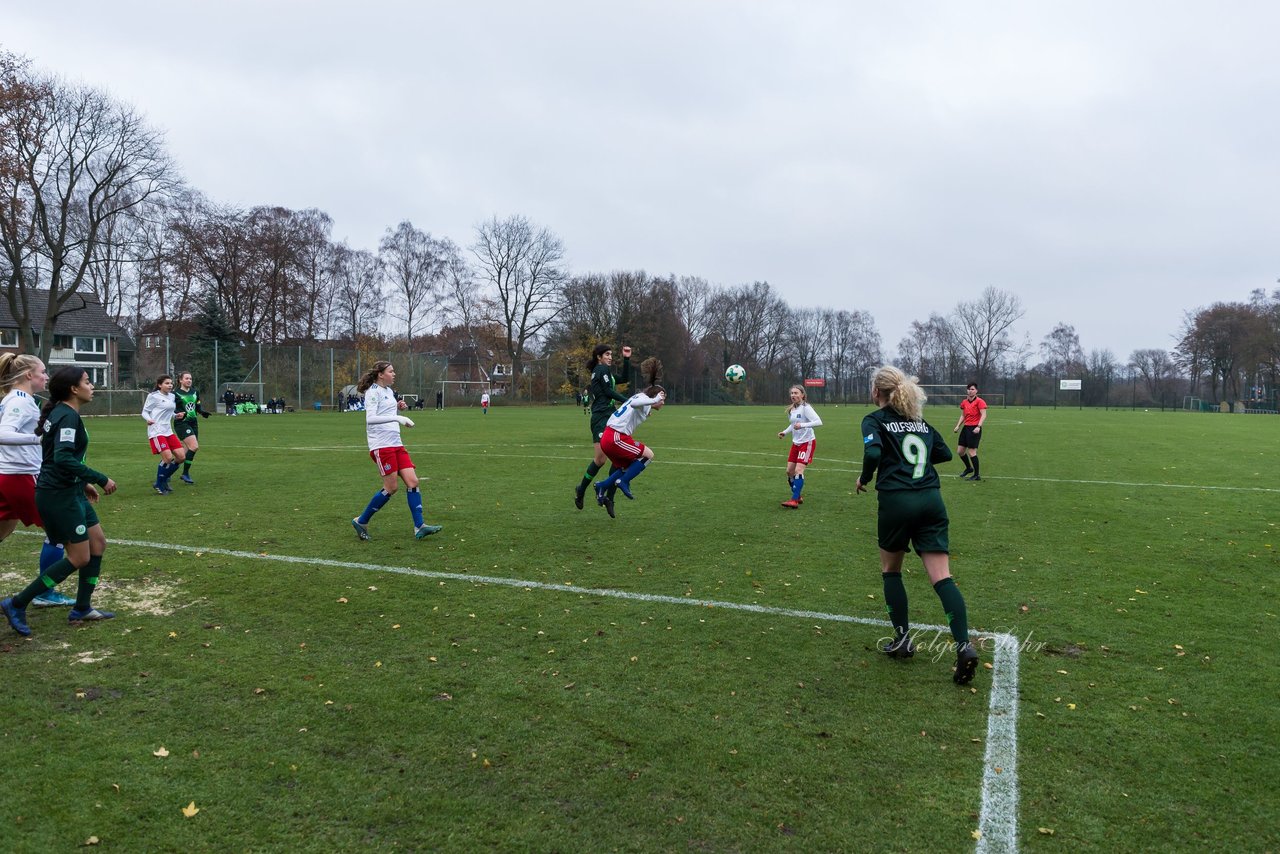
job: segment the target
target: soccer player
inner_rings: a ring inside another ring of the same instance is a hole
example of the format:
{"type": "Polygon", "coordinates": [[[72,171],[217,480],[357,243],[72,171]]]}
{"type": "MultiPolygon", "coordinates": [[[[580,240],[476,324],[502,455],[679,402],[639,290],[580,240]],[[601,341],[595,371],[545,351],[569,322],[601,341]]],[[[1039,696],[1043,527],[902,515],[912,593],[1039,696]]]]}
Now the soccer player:
{"type": "Polygon", "coordinates": [[[941,603],[958,652],[953,679],[958,684],[969,684],[976,671],[978,656],[969,638],[965,601],[949,572],[949,519],[941,496],[939,475],[933,465],[953,459],[944,439],[923,419],[924,391],[896,367],[884,366],[873,375],[872,400],[879,408],[862,420],[864,454],[862,471],[856,482],[856,492],[863,493],[874,475],[878,500],[878,535],[885,600],[895,637],[882,649],[892,658],[908,658],[915,653],[909,634],[907,594],[900,574],[907,547],[913,543],[941,603]]]}
{"type": "Polygon", "coordinates": [[[425,524],[423,503],[415,467],[400,437],[400,426],[413,427],[414,421],[397,413],[408,405],[397,398],[391,387],[396,375],[394,367],[389,361],[377,361],[360,379],[356,389],[364,396],[367,438],[370,456],[377,465],[382,479],[382,488],[376,492],[361,515],[351,521],[360,540],[369,540],[368,525],[373,515],[387,503],[397,490],[397,477],[405,483],[407,500],[414,526],[415,538],[420,539],[442,530],[442,526],[425,524]]]}
{"type": "Polygon", "coordinates": [[[789,388],[790,404],[787,409],[789,425],[777,435],[781,439],[791,432],[792,443],[787,465],[787,475],[792,494],[790,499],[782,502],[781,506],[791,509],[797,509],[803,501],[801,494],[804,484],[804,473],[808,465],[812,463],[813,455],[816,446],[814,428],[822,425],[822,421],[814,409],[808,404],[806,394],[802,386],[794,385],[789,388]]]}
{"type": "Polygon", "coordinates": [[[72,366],[59,369],[48,383],[49,400],[42,406],[36,432],[41,435],[42,464],[36,487],[36,505],[50,541],[65,543],[65,555],[19,593],[0,601],[0,608],[11,627],[22,636],[29,636],[32,632],[26,621],[26,608],[37,595],[53,588],[76,570],[80,574],[76,600],[67,617],[70,624],[111,619],[115,614],[93,608],[91,598],[99,579],[106,540],[93,506],[100,496],[96,484],[108,496],[116,490],[116,483],[106,475],[89,468],[83,461],[88,448],[88,435],[79,414],[80,407],[93,399],[94,387],[84,369],[72,366]]]}
{"type": "Polygon", "coordinates": [[[632,351],[630,346],[622,346],[623,362],[621,372],[612,371],[613,358],[612,349],[609,344],[599,344],[593,350],[593,355],[587,365],[592,374],[588,392],[590,399],[590,427],[593,446],[593,458],[575,491],[575,507],[582,509],[586,489],[608,459],[601,447],[601,439],[614,409],[613,402],[624,403],[628,399],[616,391],[616,386],[628,384],[630,376],[630,358],[632,351]]]}
{"type": "MultiPolygon", "coordinates": [[[[12,353],[0,354],[0,388],[5,394],[0,404],[0,542],[8,537],[19,524],[43,526],[35,502],[35,486],[42,462],[40,438],[34,431],[41,411],[33,394],[45,391],[49,379],[45,364],[35,356],[12,353]]],[[[72,605],[75,600],[51,588],[33,598],[32,604],[39,607],[72,605]]],[[[40,557],[41,573],[63,556],[63,549],[46,538],[40,557]]]]}
{"type": "Polygon", "coordinates": [[[212,414],[204,409],[198,391],[193,388],[193,380],[191,372],[182,372],[179,376],[179,387],[174,391],[176,410],[174,425],[175,433],[184,445],[186,452],[181,479],[186,484],[194,485],[194,481],[190,476],[190,471],[199,448],[198,435],[198,417],[208,418],[212,414]]]}
{"type": "Polygon", "coordinates": [[[966,387],[966,398],[960,402],[961,415],[952,431],[960,433],[957,452],[965,466],[965,471],[960,475],[960,479],[968,479],[975,482],[981,481],[979,469],[978,448],[981,438],[981,430],[987,416],[987,404],[979,397],[976,384],[971,382],[966,387]]]}
{"type": "Polygon", "coordinates": [[[160,455],[161,461],[157,469],[157,477],[153,487],[157,494],[164,495],[171,493],[169,479],[186,457],[186,448],[174,432],[173,424],[177,403],[173,393],[174,385],[172,377],[166,374],[159,377],[152,392],[147,395],[140,417],[148,424],[148,439],[153,455],[160,455]]]}
{"type": "Polygon", "coordinates": [[[483,415],[487,415],[490,404],[490,396],[487,391],[482,393],[480,400],[483,415]]]}
{"type": "Polygon", "coordinates": [[[651,356],[641,364],[641,373],[648,383],[645,391],[633,395],[608,418],[599,447],[613,465],[609,476],[595,485],[597,503],[605,507],[610,517],[615,518],[614,493],[619,488],[628,499],[633,499],[629,486],[630,482],[641,473],[654,456],[653,450],[634,439],[632,435],[637,427],[665,404],[666,392],[657,380],[661,372],[661,361],[651,356]]]}

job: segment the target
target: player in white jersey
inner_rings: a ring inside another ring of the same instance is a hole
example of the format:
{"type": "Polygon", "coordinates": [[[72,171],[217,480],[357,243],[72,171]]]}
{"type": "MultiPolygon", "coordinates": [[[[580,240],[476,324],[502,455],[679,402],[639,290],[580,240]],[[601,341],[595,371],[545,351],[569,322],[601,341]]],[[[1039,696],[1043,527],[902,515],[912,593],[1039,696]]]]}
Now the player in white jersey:
{"type": "Polygon", "coordinates": [[[656,382],[661,370],[661,362],[653,356],[641,363],[641,376],[648,380],[648,385],[644,391],[633,395],[610,416],[600,441],[600,448],[611,462],[613,467],[608,477],[595,484],[597,503],[606,508],[611,518],[615,517],[614,490],[620,490],[629,499],[633,498],[629,488],[630,482],[641,473],[654,457],[652,449],[635,440],[632,434],[652,413],[662,408],[666,399],[666,391],[656,382]]]}
{"type": "Polygon", "coordinates": [[[148,440],[152,454],[161,456],[153,489],[159,494],[164,495],[173,492],[168,482],[171,476],[186,459],[186,449],[175,433],[173,423],[176,407],[173,378],[169,375],[162,375],[157,379],[154,389],[145,399],[141,416],[148,426],[148,440]]]}
{"type": "Polygon", "coordinates": [[[391,389],[396,377],[394,366],[388,361],[379,361],[360,378],[357,389],[364,397],[367,438],[370,456],[378,466],[383,486],[373,497],[361,515],[352,520],[352,525],[361,541],[370,539],[367,527],[373,515],[385,505],[398,488],[397,477],[405,483],[407,500],[413,521],[415,538],[420,539],[440,531],[442,526],[425,524],[423,503],[415,467],[401,439],[400,427],[414,427],[414,421],[398,413],[408,407],[391,389]]]}
{"type": "MultiPolygon", "coordinates": [[[[33,393],[45,391],[49,379],[46,367],[40,359],[26,354],[7,353],[0,356],[0,392],[5,393],[0,405],[0,542],[8,537],[19,524],[43,526],[35,501],[35,484],[42,462],[40,439],[35,430],[40,410],[33,393]]],[[[64,606],[74,604],[74,599],[51,588],[31,601],[34,606],[64,606]]],[[[46,539],[40,558],[41,570],[57,562],[64,554],[62,546],[51,544],[46,539]]]]}
{"type": "Polygon", "coordinates": [[[780,439],[791,433],[792,443],[787,466],[787,475],[792,494],[791,498],[782,502],[781,506],[791,509],[797,509],[803,501],[801,494],[804,483],[804,473],[807,466],[812,463],[814,451],[816,447],[814,428],[822,425],[822,420],[808,402],[803,386],[794,385],[789,389],[790,403],[787,410],[789,425],[777,435],[780,439]]]}

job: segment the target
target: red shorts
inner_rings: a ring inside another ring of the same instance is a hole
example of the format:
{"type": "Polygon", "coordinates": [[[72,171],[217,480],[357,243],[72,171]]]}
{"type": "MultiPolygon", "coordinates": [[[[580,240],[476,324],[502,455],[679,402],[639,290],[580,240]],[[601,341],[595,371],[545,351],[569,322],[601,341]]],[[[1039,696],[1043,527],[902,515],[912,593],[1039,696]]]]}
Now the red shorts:
{"type": "Polygon", "coordinates": [[[797,463],[808,465],[812,462],[814,452],[816,445],[816,441],[812,440],[806,443],[792,445],[788,459],[788,463],[797,463]]]}
{"type": "Polygon", "coordinates": [[[27,474],[0,474],[0,520],[17,519],[27,526],[33,525],[44,526],[35,503],[35,488],[36,476],[27,474]]]}
{"type": "Polygon", "coordinates": [[[376,449],[369,452],[370,456],[379,467],[380,472],[383,476],[407,469],[415,469],[414,464],[406,449],[402,446],[376,449]]]}
{"type": "Polygon", "coordinates": [[[153,455],[160,454],[165,450],[175,451],[183,447],[182,443],[175,434],[170,434],[166,436],[160,436],[151,438],[149,442],[153,455]]]}
{"type": "Polygon", "coordinates": [[[632,462],[641,458],[645,449],[644,445],[636,441],[629,435],[619,433],[610,427],[606,427],[600,443],[601,449],[612,463],[621,468],[625,468],[632,462]]]}

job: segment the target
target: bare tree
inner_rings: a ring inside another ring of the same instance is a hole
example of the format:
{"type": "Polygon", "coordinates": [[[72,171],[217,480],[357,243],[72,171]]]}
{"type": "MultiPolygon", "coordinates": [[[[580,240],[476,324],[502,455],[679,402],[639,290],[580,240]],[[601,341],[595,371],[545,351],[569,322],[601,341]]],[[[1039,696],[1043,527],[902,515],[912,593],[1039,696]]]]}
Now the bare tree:
{"type": "Polygon", "coordinates": [[[378,253],[395,299],[391,313],[405,322],[407,337],[410,343],[420,333],[423,322],[437,308],[448,274],[449,254],[444,243],[416,228],[407,219],[385,232],[380,242],[378,253]]]}
{"type": "MultiPolygon", "coordinates": [[[[503,220],[493,218],[477,227],[472,251],[478,262],[480,275],[496,290],[499,319],[506,332],[506,346],[515,378],[520,378],[527,349],[537,334],[563,310],[563,285],[567,275],[564,265],[564,248],[560,239],[545,228],[536,228],[526,217],[515,215],[503,220]]],[[[513,395],[517,393],[518,383],[511,388],[513,395]]]]}
{"type": "Polygon", "coordinates": [[[1059,322],[1042,341],[1040,350],[1045,359],[1046,367],[1050,375],[1068,376],[1080,373],[1084,366],[1085,360],[1079,337],[1073,325],[1059,322]]]}
{"type": "Polygon", "coordinates": [[[383,287],[383,272],[377,256],[368,251],[351,249],[344,242],[336,247],[335,254],[334,276],[336,284],[335,298],[335,309],[340,331],[350,336],[353,341],[363,335],[370,335],[376,332],[384,298],[383,287]]]}
{"type": "Polygon", "coordinates": [[[1133,352],[1130,357],[1130,366],[1142,381],[1147,400],[1154,402],[1162,401],[1169,381],[1174,377],[1175,366],[1168,352],[1162,349],[1140,349],[1133,352]]]}
{"type": "Polygon", "coordinates": [[[331,240],[332,219],[328,214],[316,209],[308,209],[299,213],[300,243],[298,251],[299,282],[298,290],[306,309],[293,332],[298,337],[309,339],[331,338],[334,319],[335,289],[335,247],[331,240]]]}
{"type": "Polygon", "coordinates": [[[451,240],[444,238],[441,242],[441,248],[446,258],[442,285],[441,310],[444,318],[462,328],[469,346],[475,346],[477,328],[489,321],[496,320],[497,310],[490,297],[477,287],[475,271],[463,256],[459,248],[451,240]]]}
{"type": "Polygon", "coordinates": [[[28,76],[23,67],[5,64],[1,98],[18,108],[6,116],[0,142],[5,147],[0,229],[10,267],[9,306],[22,331],[24,347],[47,358],[58,317],[85,305],[81,291],[94,264],[102,259],[101,245],[119,219],[172,190],[176,181],[159,133],[150,128],[133,108],[115,101],[100,90],[28,76]],[[32,318],[27,292],[38,285],[48,289],[49,297],[44,318],[32,318]],[[33,321],[40,321],[42,332],[38,351],[31,333],[33,321]]]}
{"type": "Polygon", "coordinates": [[[959,303],[954,310],[951,327],[961,347],[971,361],[976,373],[975,382],[981,387],[1002,355],[1014,346],[1010,334],[1011,327],[1026,314],[1016,295],[988,286],[976,301],[959,303]]]}

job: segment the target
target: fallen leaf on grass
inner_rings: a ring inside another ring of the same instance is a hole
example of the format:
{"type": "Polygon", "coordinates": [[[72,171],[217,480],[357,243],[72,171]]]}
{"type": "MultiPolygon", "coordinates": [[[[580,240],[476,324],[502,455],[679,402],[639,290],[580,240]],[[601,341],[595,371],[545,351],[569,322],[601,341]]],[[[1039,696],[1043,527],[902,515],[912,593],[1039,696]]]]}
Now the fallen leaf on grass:
{"type": "Polygon", "coordinates": [[[1055,834],[1055,830],[1051,828],[1039,827],[1038,830],[1039,833],[1045,835],[1052,836],[1055,834]]]}
{"type": "Polygon", "coordinates": [[[993,664],[989,662],[984,662],[984,664],[983,665],[985,669],[992,670],[993,668],[993,664]]]}
{"type": "Polygon", "coordinates": [[[336,603],[344,604],[348,603],[348,599],[345,597],[341,597],[336,600],[338,602],[336,603]]]}
{"type": "Polygon", "coordinates": [[[169,756],[169,752],[164,746],[160,746],[159,749],[153,752],[154,756],[162,758],[169,756]]]}
{"type": "Polygon", "coordinates": [[[981,836],[981,830],[972,830],[971,833],[971,838],[975,840],[980,840],[981,836]]]}
{"type": "Polygon", "coordinates": [[[182,812],[185,817],[190,818],[194,817],[200,810],[192,800],[188,806],[182,808],[182,812]]]}
{"type": "Polygon", "coordinates": [[[83,846],[91,846],[98,845],[100,841],[98,837],[94,836],[90,836],[84,841],[83,846]]]}

